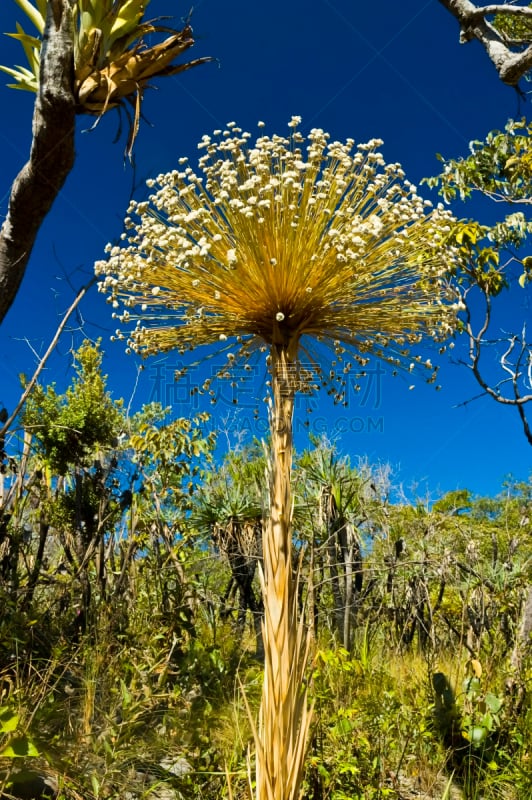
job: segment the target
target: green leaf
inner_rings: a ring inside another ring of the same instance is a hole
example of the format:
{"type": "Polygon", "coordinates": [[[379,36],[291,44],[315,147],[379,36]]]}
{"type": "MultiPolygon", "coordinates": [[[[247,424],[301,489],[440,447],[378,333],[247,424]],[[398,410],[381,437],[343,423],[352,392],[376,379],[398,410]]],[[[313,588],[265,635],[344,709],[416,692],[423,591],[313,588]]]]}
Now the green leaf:
{"type": "Polygon", "coordinates": [[[465,680],[463,685],[464,691],[470,698],[474,697],[480,693],[481,689],[481,682],[477,677],[473,677],[465,680]]]}
{"type": "Polygon", "coordinates": [[[521,262],[524,270],[523,274],[519,277],[518,281],[520,285],[523,289],[527,282],[532,281],[532,256],[527,256],[521,262]]]}
{"type": "Polygon", "coordinates": [[[485,697],[485,703],[490,712],[497,714],[501,709],[503,705],[503,701],[491,693],[488,692],[485,697]]]}
{"type": "Polygon", "coordinates": [[[13,732],[17,728],[19,721],[19,714],[13,714],[12,710],[7,707],[2,707],[0,710],[0,733],[8,733],[13,732]]]}
{"type": "Polygon", "coordinates": [[[332,729],[335,734],[341,736],[346,735],[351,733],[354,727],[352,722],[345,718],[341,718],[337,723],[332,729]]]}
{"type": "Polygon", "coordinates": [[[17,80],[17,84],[8,84],[8,88],[13,88],[22,89],[34,92],[36,92],[38,87],[36,81],[35,75],[29,69],[17,65],[16,69],[11,68],[0,65],[0,70],[12,76],[17,80]]]}
{"type": "Polygon", "coordinates": [[[44,30],[45,22],[44,18],[40,11],[36,8],[27,0],[14,0],[17,4],[24,12],[40,33],[42,34],[44,30]]]}
{"type": "Polygon", "coordinates": [[[91,782],[93,793],[95,798],[99,797],[99,793],[100,785],[96,775],[92,774],[91,777],[91,782]]]}
{"type": "Polygon", "coordinates": [[[31,740],[25,736],[21,736],[11,740],[0,752],[0,758],[34,757],[39,757],[39,752],[31,740]]]}
{"type": "Polygon", "coordinates": [[[135,29],[142,18],[144,13],[146,4],[144,0],[127,0],[121,6],[119,11],[111,27],[110,36],[113,41],[129,33],[135,29]]]}
{"type": "Polygon", "coordinates": [[[478,726],[472,726],[467,729],[463,731],[465,738],[470,741],[473,746],[478,747],[486,739],[487,733],[487,729],[483,727],[476,725],[478,726]]]}
{"type": "Polygon", "coordinates": [[[132,701],[132,696],[122,678],[120,681],[121,690],[123,705],[126,708],[131,705],[132,701]]]}

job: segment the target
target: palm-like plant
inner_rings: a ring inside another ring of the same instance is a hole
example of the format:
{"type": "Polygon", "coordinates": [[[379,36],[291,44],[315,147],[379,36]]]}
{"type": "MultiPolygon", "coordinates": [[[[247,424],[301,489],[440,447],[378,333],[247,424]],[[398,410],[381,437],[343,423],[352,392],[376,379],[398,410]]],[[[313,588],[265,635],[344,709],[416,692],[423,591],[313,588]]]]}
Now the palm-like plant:
{"type": "Polygon", "coordinates": [[[351,649],[356,605],[362,589],[362,539],[365,533],[369,535],[370,521],[380,516],[382,503],[377,494],[376,479],[366,465],[362,464],[356,469],[352,467],[348,457],[339,457],[334,446],[325,441],[314,440],[314,449],[304,452],[298,462],[298,477],[302,492],[307,499],[312,529],[318,531],[312,547],[319,542],[317,552],[313,554],[313,560],[322,581],[324,569],[322,558],[327,558],[334,608],[336,633],[340,636],[345,649],[351,649]]]}
{"type": "Polygon", "coordinates": [[[231,580],[224,596],[225,603],[234,587],[239,593],[238,629],[243,636],[247,610],[252,612],[256,635],[257,654],[263,654],[261,622],[261,605],[256,599],[253,583],[259,561],[262,538],[262,509],[261,487],[256,480],[258,467],[263,459],[257,459],[258,465],[246,463],[246,459],[253,456],[250,450],[243,453],[229,453],[220,470],[208,475],[195,497],[193,510],[190,521],[194,527],[211,538],[228,561],[231,571],[231,580]]]}
{"type": "MultiPolygon", "coordinates": [[[[265,668],[261,712],[256,736],[257,758],[256,797],[260,800],[296,800],[299,794],[310,716],[303,687],[308,648],[297,608],[296,587],[291,558],[291,512],[292,421],[295,394],[311,372],[313,379],[335,382],[337,398],[341,400],[352,358],[362,372],[371,354],[385,358],[396,366],[409,363],[409,348],[426,335],[440,340],[452,330],[456,312],[445,276],[456,255],[445,243],[452,220],[448,213],[421,200],[398,164],[385,165],[377,139],[355,148],[353,140],[332,143],[321,129],[311,130],[307,143],[297,129],[300,119],[292,118],[290,138],[260,136],[252,146],[250,136],[232,123],[201,142],[200,177],[182,159],[181,168],[147,183],[157,189],[147,202],[131,204],[123,246],[109,247],[109,258],[95,266],[113,307],[126,306],[120,318],[124,323],[137,322],[129,338],[130,347],[145,355],[175,348],[182,351],[202,345],[237,343],[237,353],[227,353],[229,365],[257,350],[267,350],[271,382],[271,435],[270,512],[263,543],[264,559],[263,579],[265,668]],[[320,366],[327,352],[332,353],[327,371],[320,366]]],[[[425,363],[432,379],[431,361],[425,363]]]]}
{"type": "MultiPolygon", "coordinates": [[[[149,0],[70,0],[74,50],[74,70],[73,91],[78,112],[101,116],[109,110],[123,106],[126,100],[134,109],[128,147],[130,153],[139,127],[143,92],[151,79],[175,74],[213,59],[206,57],[179,64],[172,63],[195,43],[188,23],[179,31],[144,19],[149,0]],[[161,42],[147,46],[146,37],[160,33],[169,35],[161,42]]],[[[36,0],[35,6],[28,0],[14,0],[37,30],[38,36],[27,34],[18,22],[17,32],[9,35],[21,42],[28,63],[27,67],[0,67],[14,79],[13,88],[37,92],[39,87],[40,55],[45,31],[48,0],[36,0]]]]}

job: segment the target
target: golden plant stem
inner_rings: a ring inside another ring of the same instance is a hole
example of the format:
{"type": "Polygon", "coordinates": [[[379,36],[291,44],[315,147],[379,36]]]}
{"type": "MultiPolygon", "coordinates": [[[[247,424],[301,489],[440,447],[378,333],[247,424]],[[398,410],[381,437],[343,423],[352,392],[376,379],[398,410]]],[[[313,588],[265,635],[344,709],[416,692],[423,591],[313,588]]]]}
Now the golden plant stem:
{"type": "Polygon", "coordinates": [[[292,512],[291,476],[293,440],[292,423],[294,406],[295,384],[291,368],[293,363],[288,346],[274,344],[271,349],[273,406],[271,422],[272,456],[270,483],[271,510],[263,542],[264,559],[263,574],[264,615],[263,632],[265,656],[263,691],[257,735],[256,800],[297,800],[302,779],[310,715],[303,683],[308,651],[308,637],[298,616],[297,597],[297,585],[292,566],[291,516],[292,512]]]}

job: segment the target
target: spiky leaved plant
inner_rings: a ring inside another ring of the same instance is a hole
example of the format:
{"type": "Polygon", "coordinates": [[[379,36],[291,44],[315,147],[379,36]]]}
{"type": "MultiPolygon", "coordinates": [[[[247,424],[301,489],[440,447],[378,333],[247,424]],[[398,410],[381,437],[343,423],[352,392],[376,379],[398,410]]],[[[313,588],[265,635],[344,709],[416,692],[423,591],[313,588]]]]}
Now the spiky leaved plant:
{"type": "MultiPolygon", "coordinates": [[[[187,22],[181,30],[158,24],[158,20],[145,21],[145,16],[150,0],[68,0],[71,9],[74,52],[73,90],[77,112],[101,116],[109,110],[121,106],[126,101],[134,108],[127,151],[131,152],[140,121],[143,91],[154,78],[172,75],[213,59],[205,57],[179,64],[172,63],[194,44],[191,27],[187,22]],[[146,37],[160,33],[168,35],[163,41],[147,46],[146,37]]],[[[27,34],[18,22],[17,32],[9,35],[21,42],[28,63],[27,67],[0,67],[14,79],[13,88],[37,92],[39,87],[41,46],[44,38],[48,4],[54,0],[35,0],[35,5],[29,0],[14,0],[37,30],[38,36],[27,34]]]]}
{"type": "Polygon", "coordinates": [[[114,307],[126,306],[119,318],[125,323],[137,322],[129,338],[130,347],[144,355],[175,349],[179,351],[236,340],[238,353],[227,353],[229,365],[249,356],[254,349],[267,350],[272,384],[270,510],[264,541],[264,630],[265,668],[260,718],[256,733],[256,797],[260,800],[296,800],[300,789],[310,717],[304,687],[307,647],[298,614],[291,551],[291,506],[292,422],[295,393],[310,372],[324,381],[338,379],[337,396],[341,398],[349,366],[348,351],[362,371],[371,354],[400,365],[424,333],[439,340],[451,331],[456,313],[445,275],[456,254],[444,244],[452,221],[449,213],[422,201],[398,164],[385,165],[377,140],[355,147],[353,140],[332,143],[321,129],[313,129],[306,140],[298,131],[299,117],[293,117],[289,138],[260,136],[255,143],[233,123],[201,141],[200,176],[182,159],[180,169],[147,182],[155,191],[147,202],[131,203],[122,246],[108,247],[109,258],[96,265],[101,287],[114,307]],[[321,372],[319,363],[331,352],[330,373],[321,372]]]}

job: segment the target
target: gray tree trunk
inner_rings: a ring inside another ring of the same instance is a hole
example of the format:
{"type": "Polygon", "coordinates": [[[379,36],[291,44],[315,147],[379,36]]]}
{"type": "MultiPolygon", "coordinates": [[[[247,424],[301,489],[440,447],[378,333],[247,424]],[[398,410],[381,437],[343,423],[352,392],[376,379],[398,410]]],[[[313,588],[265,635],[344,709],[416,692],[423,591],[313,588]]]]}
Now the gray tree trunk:
{"type": "Polygon", "coordinates": [[[0,324],[5,317],[15,298],[21,283],[40,227],[74,164],[75,102],[73,91],[73,24],[70,0],[49,0],[41,56],[39,88],[35,103],[33,119],[33,137],[29,159],[16,178],[11,189],[7,214],[0,231],[0,324]]]}

